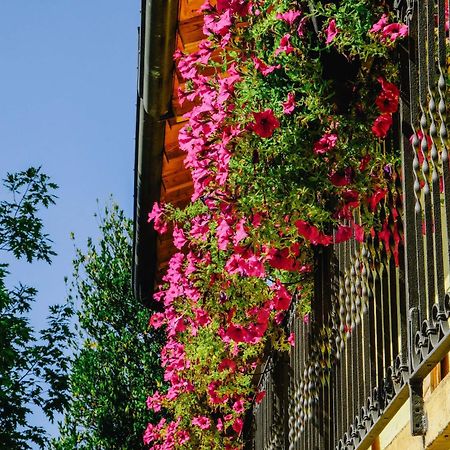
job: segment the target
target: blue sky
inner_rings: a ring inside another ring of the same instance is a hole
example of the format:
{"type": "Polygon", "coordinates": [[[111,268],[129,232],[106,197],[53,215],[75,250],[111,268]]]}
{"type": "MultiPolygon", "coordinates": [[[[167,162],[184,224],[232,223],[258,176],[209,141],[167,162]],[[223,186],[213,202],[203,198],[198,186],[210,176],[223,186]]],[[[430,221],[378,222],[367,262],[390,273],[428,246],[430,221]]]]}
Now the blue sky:
{"type": "MultiPolygon", "coordinates": [[[[96,198],[103,204],[111,193],[130,217],[133,205],[133,182],[137,46],[137,32],[140,4],[140,0],[31,0],[26,2],[14,0],[1,0],[0,5],[0,176],[29,167],[42,165],[44,171],[60,186],[57,203],[44,216],[47,231],[54,241],[54,248],[58,254],[51,267],[38,263],[32,264],[20,263],[12,265],[12,278],[36,287],[39,292],[32,319],[35,326],[42,326],[49,304],[61,302],[65,297],[64,276],[70,275],[73,245],[69,238],[70,232],[74,231],[78,243],[84,243],[88,236],[97,237],[97,223],[93,215],[97,209],[96,198]]],[[[42,418],[36,414],[34,420],[42,425],[42,418]]]]}

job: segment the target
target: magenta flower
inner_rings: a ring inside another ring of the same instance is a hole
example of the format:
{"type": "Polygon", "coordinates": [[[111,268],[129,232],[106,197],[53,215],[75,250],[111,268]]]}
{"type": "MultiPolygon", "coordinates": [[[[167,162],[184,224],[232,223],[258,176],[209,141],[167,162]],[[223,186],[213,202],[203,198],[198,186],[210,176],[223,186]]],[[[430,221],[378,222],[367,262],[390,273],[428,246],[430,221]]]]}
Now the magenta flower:
{"type": "Polygon", "coordinates": [[[204,416],[198,416],[193,418],[191,423],[192,423],[193,426],[196,426],[203,430],[209,429],[211,424],[211,423],[210,419],[204,416]]]}
{"type": "Polygon", "coordinates": [[[226,358],[222,360],[218,367],[218,371],[221,372],[225,370],[229,370],[232,374],[233,373],[236,371],[237,367],[236,363],[232,359],[226,358]]]}
{"type": "Polygon", "coordinates": [[[164,323],[165,321],[165,317],[163,313],[157,312],[159,313],[154,313],[151,317],[148,324],[156,329],[160,328],[164,323]]]}
{"type": "Polygon", "coordinates": [[[387,92],[382,92],[377,98],[375,102],[377,106],[381,113],[393,113],[397,111],[398,107],[398,97],[393,96],[386,93],[387,92]]]}
{"type": "Polygon", "coordinates": [[[339,243],[344,242],[348,240],[352,237],[352,228],[349,226],[340,225],[337,230],[335,236],[335,244],[339,243]]]}
{"type": "Polygon", "coordinates": [[[279,53],[285,52],[283,53],[289,54],[295,50],[295,48],[291,45],[290,40],[291,36],[290,34],[286,34],[281,38],[279,46],[275,51],[275,53],[276,57],[279,53]]]}
{"type": "Polygon", "coordinates": [[[399,38],[403,38],[407,36],[408,34],[408,29],[407,25],[397,23],[393,23],[391,24],[386,26],[382,31],[382,40],[388,40],[392,42],[393,42],[399,38]]]}
{"type": "Polygon", "coordinates": [[[181,249],[185,244],[187,241],[184,234],[184,231],[176,226],[175,226],[173,230],[173,241],[174,245],[177,249],[181,249]]]}
{"type": "Polygon", "coordinates": [[[392,125],[393,120],[392,119],[392,115],[390,114],[385,114],[387,113],[380,115],[375,121],[372,127],[372,131],[374,135],[380,138],[385,138],[388,132],[392,125]]]}
{"type": "Polygon", "coordinates": [[[368,32],[375,34],[379,38],[381,42],[389,42],[393,43],[399,38],[405,38],[408,34],[408,29],[407,25],[402,24],[398,23],[394,23],[388,24],[389,20],[388,15],[384,14],[377,23],[376,22],[368,32]]]}
{"type": "Polygon", "coordinates": [[[240,434],[243,428],[243,421],[241,418],[237,418],[234,422],[232,426],[233,430],[238,434],[240,434]]]}
{"type": "Polygon", "coordinates": [[[260,137],[267,138],[271,137],[276,129],[280,127],[280,123],[276,117],[271,109],[266,109],[265,111],[253,113],[254,119],[254,123],[250,124],[250,129],[260,136],[260,137]]]}
{"type": "Polygon", "coordinates": [[[242,399],[238,399],[233,405],[233,409],[236,413],[240,414],[245,411],[244,402],[242,399]]]}
{"type": "Polygon", "coordinates": [[[287,115],[288,115],[292,114],[295,109],[296,104],[295,99],[295,94],[293,93],[289,93],[286,101],[282,103],[283,107],[283,113],[287,115]]]}
{"type": "Polygon", "coordinates": [[[282,13],[277,13],[276,18],[282,20],[292,26],[292,25],[296,20],[296,19],[302,15],[301,11],[295,10],[289,10],[289,11],[282,13]]]}
{"type": "Polygon", "coordinates": [[[378,33],[384,29],[388,24],[389,19],[387,15],[385,14],[383,14],[381,18],[375,23],[369,31],[369,32],[374,33],[378,33]]]}
{"type": "Polygon", "coordinates": [[[256,404],[260,404],[264,398],[266,394],[266,391],[260,391],[256,394],[255,398],[255,402],[256,404]]]}
{"type": "Polygon", "coordinates": [[[149,410],[153,410],[155,412],[159,412],[161,409],[161,405],[163,398],[164,400],[164,395],[161,395],[157,390],[153,395],[148,397],[146,401],[147,407],[149,410]]]}
{"type": "Polygon", "coordinates": [[[327,28],[325,32],[326,34],[326,44],[330,44],[334,39],[338,32],[339,31],[336,26],[336,23],[335,19],[331,19],[333,20],[330,20],[327,28]]]}
{"type": "Polygon", "coordinates": [[[338,139],[338,135],[334,133],[327,133],[323,135],[321,139],[314,144],[314,148],[313,150],[315,154],[320,155],[326,154],[328,152],[333,149],[336,145],[337,139],[338,139]]]}
{"type": "Polygon", "coordinates": [[[167,225],[163,220],[164,211],[162,207],[156,202],[155,202],[153,206],[152,210],[148,215],[148,222],[154,221],[154,228],[159,234],[163,234],[168,230],[168,226],[167,225]]]}
{"type": "Polygon", "coordinates": [[[295,346],[295,333],[293,332],[291,332],[287,340],[289,344],[293,347],[295,346]]]}
{"type": "Polygon", "coordinates": [[[263,76],[267,76],[268,75],[276,70],[281,68],[281,64],[275,65],[267,65],[261,60],[254,56],[252,58],[256,68],[263,76]]]}

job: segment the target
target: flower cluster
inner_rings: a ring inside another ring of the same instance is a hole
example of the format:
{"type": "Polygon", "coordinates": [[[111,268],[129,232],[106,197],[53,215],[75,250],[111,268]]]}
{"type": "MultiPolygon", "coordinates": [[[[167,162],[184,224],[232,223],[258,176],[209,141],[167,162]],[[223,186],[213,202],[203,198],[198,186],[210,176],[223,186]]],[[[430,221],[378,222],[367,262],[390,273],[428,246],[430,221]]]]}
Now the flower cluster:
{"type": "Polygon", "coordinates": [[[167,410],[172,419],[147,427],[143,441],[155,450],[186,449],[241,449],[245,410],[264,397],[264,392],[256,392],[251,380],[268,344],[283,352],[300,343],[282,327],[289,310],[309,318],[314,248],[377,234],[390,250],[395,240],[398,251],[399,235],[387,213],[377,222],[375,213],[384,207],[393,178],[398,155],[385,153],[381,140],[386,137],[399,103],[395,65],[389,61],[393,43],[406,33],[403,25],[390,23],[383,1],[343,0],[309,7],[316,2],[283,0],[218,0],[214,7],[207,0],[202,7],[205,38],[192,54],[175,53],[178,71],[185,80],[178,99],[191,105],[187,124],[179,134],[179,147],[186,153],[185,164],[191,171],[194,188],[191,204],[181,211],[170,205],[155,205],[149,216],[159,234],[173,230],[173,242],[178,251],[173,255],[154,300],[162,302],[164,312],[151,316],[151,326],[167,328],[167,341],[161,356],[169,391],[152,393],[146,405],[156,411],[167,410]]]}

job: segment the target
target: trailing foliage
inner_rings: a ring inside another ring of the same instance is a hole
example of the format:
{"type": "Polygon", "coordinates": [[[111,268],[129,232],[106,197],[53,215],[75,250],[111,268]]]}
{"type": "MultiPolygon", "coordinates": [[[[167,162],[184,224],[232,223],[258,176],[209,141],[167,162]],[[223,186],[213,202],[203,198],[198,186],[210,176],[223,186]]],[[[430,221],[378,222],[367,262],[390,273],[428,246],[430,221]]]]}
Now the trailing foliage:
{"type": "Polygon", "coordinates": [[[143,448],[142,431],[148,421],[154,421],[156,415],[145,408],[146,392],[161,386],[162,372],[159,363],[159,353],[162,343],[162,334],[149,329],[148,322],[149,311],[132,293],[132,223],[115,204],[110,208],[106,208],[99,224],[100,239],[97,244],[89,238],[86,250],[76,249],[71,295],[75,297],[78,305],[79,337],[83,346],[74,348],[75,354],[70,375],[70,389],[71,399],[60,428],[60,437],[52,442],[52,449],[126,450],[143,448]]]}
{"type": "Polygon", "coordinates": [[[407,26],[395,22],[387,1],[349,0],[323,2],[282,0],[218,0],[215,7],[206,1],[203,6],[205,39],[194,54],[175,53],[180,75],[186,80],[179,93],[180,101],[192,103],[188,123],[179,134],[180,148],[186,152],[185,164],[191,171],[194,184],[193,203],[183,210],[156,203],[149,217],[158,233],[168,232],[171,223],[174,244],[179,251],[172,257],[156,299],[164,304],[164,312],[153,315],[151,321],[155,328],[166,326],[168,340],[162,352],[162,361],[170,387],[165,395],[157,391],[147,399],[148,407],[156,411],[164,406],[175,419],[148,426],[143,439],[155,449],[241,449],[244,412],[256,401],[260,401],[265,393],[255,393],[252,378],[268,346],[285,352],[298,341],[284,332],[283,320],[295,297],[297,313],[307,316],[311,300],[314,252],[320,247],[354,238],[362,242],[367,234],[377,235],[397,261],[400,236],[396,211],[391,211],[385,199],[393,188],[399,155],[389,147],[389,132],[399,102],[398,71],[393,54],[396,41],[407,36],[407,26]]]}
{"type": "MultiPolygon", "coordinates": [[[[43,449],[48,440],[46,431],[43,427],[30,425],[30,415],[40,408],[47,418],[53,422],[56,412],[61,412],[67,401],[67,371],[69,360],[67,349],[73,336],[70,330],[70,318],[73,312],[70,305],[51,306],[48,321],[48,327],[37,333],[31,325],[28,316],[37,293],[36,289],[22,284],[11,289],[7,288],[8,265],[3,263],[0,267],[0,447],[9,450],[21,450],[33,448],[32,443],[43,449]]],[[[56,185],[37,168],[31,168],[25,171],[7,175],[2,184],[11,198],[0,202],[0,250],[11,253],[17,258],[25,258],[29,263],[39,259],[50,263],[54,253],[51,249],[51,242],[48,235],[44,233],[42,219],[38,216],[40,208],[46,208],[54,203],[56,185]]]]}

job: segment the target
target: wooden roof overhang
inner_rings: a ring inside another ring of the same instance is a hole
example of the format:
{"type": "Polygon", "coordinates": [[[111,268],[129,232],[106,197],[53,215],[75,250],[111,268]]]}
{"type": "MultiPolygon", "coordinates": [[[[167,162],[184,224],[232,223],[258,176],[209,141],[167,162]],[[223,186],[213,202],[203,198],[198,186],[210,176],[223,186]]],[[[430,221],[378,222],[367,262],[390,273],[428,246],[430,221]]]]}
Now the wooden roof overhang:
{"type": "Polygon", "coordinates": [[[139,42],[139,53],[135,169],[134,208],[133,275],[133,283],[136,296],[146,302],[151,300],[155,284],[175,250],[173,246],[170,232],[158,237],[152,225],[147,222],[148,214],[156,200],[182,207],[189,203],[193,190],[190,173],[184,166],[184,153],[180,151],[178,144],[178,134],[185,122],[186,107],[182,108],[177,101],[177,91],[182,82],[175,69],[173,61],[173,54],[176,48],[188,53],[196,50],[199,42],[204,37],[202,31],[203,17],[198,11],[204,0],[142,0],[139,42]]]}

